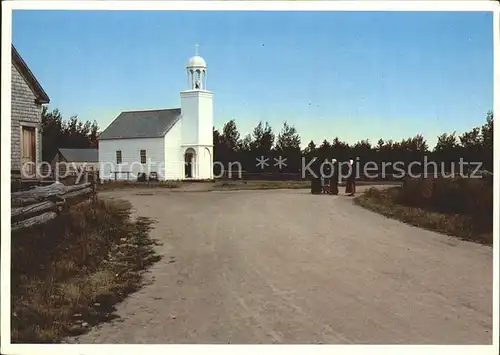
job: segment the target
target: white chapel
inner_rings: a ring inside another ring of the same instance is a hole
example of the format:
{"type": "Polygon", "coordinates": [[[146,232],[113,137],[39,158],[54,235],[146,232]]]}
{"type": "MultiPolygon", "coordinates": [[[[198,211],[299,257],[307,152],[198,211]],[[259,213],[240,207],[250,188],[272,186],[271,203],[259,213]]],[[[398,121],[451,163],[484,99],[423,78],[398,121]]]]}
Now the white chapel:
{"type": "Polygon", "coordinates": [[[101,180],[136,180],[139,173],[144,173],[148,176],[155,176],[160,180],[182,180],[186,179],[205,180],[213,178],[213,93],[207,90],[207,66],[205,60],[196,52],[195,56],[190,58],[186,66],[188,81],[188,89],[180,93],[180,108],[121,112],[114,120],[99,136],[99,173],[101,180]]]}

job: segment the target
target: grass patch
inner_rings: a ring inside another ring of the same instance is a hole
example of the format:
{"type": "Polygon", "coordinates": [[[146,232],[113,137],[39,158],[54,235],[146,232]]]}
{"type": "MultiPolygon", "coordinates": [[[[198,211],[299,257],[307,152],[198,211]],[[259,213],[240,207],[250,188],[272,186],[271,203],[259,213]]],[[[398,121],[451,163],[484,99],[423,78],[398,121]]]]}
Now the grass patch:
{"type": "Polygon", "coordinates": [[[306,180],[290,181],[278,181],[252,180],[229,180],[225,181],[218,181],[214,184],[213,189],[216,190],[254,190],[277,189],[297,189],[310,188],[310,181],[306,180]]]}
{"type": "Polygon", "coordinates": [[[154,252],[154,246],[158,244],[148,236],[154,222],[146,218],[130,219],[130,203],[121,200],[113,201],[99,200],[94,204],[87,202],[74,206],[55,220],[35,229],[12,232],[11,323],[11,342],[16,343],[49,343],[60,342],[63,337],[85,333],[92,325],[115,318],[113,305],[121,301],[129,294],[139,289],[143,284],[142,272],[161,258],[154,252]]]}
{"type": "Polygon", "coordinates": [[[403,204],[402,200],[407,192],[404,187],[392,187],[385,189],[370,188],[361,195],[355,198],[354,202],[361,206],[391,218],[399,220],[409,224],[415,226],[457,237],[464,240],[472,241],[488,245],[492,245],[493,239],[493,230],[492,225],[485,224],[483,217],[469,213],[461,213],[445,212],[433,209],[431,205],[427,204],[423,207],[419,207],[403,204]]]}
{"type": "MultiPolygon", "coordinates": [[[[310,189],[311,184],[311,180],[291,180],[287,181],[279,180],[227,180],[223,181],[217,181],[212,188],[215,190],[255,190],[278,189],[310,189]]],[[[378,182],[366,181],[356,181],[357,186],[374,185],[401,185],[401,182],[383,181],[378,182]]],[[[341,182],[338,186],[345,186],[345,182],[341,182]]]]}
{"type": "Polygon", "coordinates": [[[183,185],[181,181],[175,181],[149,181],[145,182],[129,181],[106,181],[103,183],[97,185],[97,189],[101,191],[108,190],[112,190],[130,188],[165,188],[172,189],[179,188],[183,185]]]}
{"type": "MultiPolygon", "coordinates": [[[[309,189],[311,184],[310,180],[219,180],[215,181],[169,181],[147,182],[125,181],[107,181],[102,184],[97,185],[98,191],[105,191],[132,188],[158,188],[177,189],[181,191],[198,191],[197,189],[191,189],[192,185],[202,185],[206,187],[198,190],[201,191],[248,190],[286,189],[309,189]]],[[[402,182],[384,181],[358,181],[357,186],[370,185],[400,185],[402,182]]],[[[339,186],[345,186],[345,183],[340,183],[339,186]]]]}

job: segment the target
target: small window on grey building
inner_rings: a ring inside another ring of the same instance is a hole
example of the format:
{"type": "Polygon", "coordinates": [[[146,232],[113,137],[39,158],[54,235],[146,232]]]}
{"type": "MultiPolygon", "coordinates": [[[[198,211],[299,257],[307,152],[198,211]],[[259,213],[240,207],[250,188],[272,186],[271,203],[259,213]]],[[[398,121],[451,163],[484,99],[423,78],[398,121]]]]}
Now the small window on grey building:
{"type": "Polygon", "coordinates": [[[121,164],[122,162],[122,153],[119,149],[117,152],[116,150],[116,162],[117,164],[121,164]]]}
{"type": "Polygon", "coordinates": [[[146,164],[146,150],[140,150],[140,156],[141,164],[146,164]]]}

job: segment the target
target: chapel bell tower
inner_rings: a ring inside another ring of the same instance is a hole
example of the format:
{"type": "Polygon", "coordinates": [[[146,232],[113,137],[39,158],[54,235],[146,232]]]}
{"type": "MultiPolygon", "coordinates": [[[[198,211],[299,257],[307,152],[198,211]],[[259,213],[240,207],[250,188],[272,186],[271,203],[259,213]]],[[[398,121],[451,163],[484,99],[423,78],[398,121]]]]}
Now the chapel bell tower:
{"type": "Polygon", "coordinates": [[[196,44],[195,55],[190,58],[186,66],[188,81],[188,89],[181,92],[182,147],[185,177],[188,179],[213,179],[213,93],[207,90],[207,66],[205,61],[202,57],[198,55],[198,46],[196,44]]]}

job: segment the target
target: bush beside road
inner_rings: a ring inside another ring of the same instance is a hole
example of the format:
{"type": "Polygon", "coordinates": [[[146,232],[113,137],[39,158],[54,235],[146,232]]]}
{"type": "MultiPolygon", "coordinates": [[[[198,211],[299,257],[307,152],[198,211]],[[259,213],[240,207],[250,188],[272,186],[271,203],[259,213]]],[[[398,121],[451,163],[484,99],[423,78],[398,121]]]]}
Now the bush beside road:
{"type": "Polygon", "coordinates": [[[492,245],[493,239],[493,184],[486,180],[458,178],[454,179],[433,179],[407,180],[403,186],[386,189],[379,189],[371,188],[355,199],[357,204],[391,218],[398,219],[404,222],[415,226],[432,230],[463,239],[488,245],[492,245]]]}

